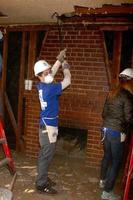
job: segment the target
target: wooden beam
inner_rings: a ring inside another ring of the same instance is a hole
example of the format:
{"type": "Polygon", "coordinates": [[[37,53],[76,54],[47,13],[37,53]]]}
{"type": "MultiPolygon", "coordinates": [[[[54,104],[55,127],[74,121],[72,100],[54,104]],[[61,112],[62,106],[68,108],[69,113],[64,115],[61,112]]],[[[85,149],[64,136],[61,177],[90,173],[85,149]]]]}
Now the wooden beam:
{"type": "Polygon", "coordinates": [[[13,129],[15,133],[16,137],[16,143],[18,148],[19,144],[18,131],[18,129],[17,124],[12,110],[8,97],[6,93],[7,92],[4,93],[5,105],[10,118],[12,126],[13,126],[13,129]]]}
{"type": "Polygon", "coordinates": [[[19,25],[21,24],[6,25],[0,25],[0,29],[3,30],[5,30],[9,32],[15,32],[20,31],[18,32],[23,31],[21,32],[26,31],[28,32],[33,31],[40,31],[47,30],[49,29],[51,25],[54,26],[52,25],[56,25],[56,23],[52,24],[48,24],[50,25],[45,24],[47,25],[44,24],[32,25],[23,24],[19,25]]]}
{"type": "Polygon", "coordinates": [[[132,18],[133,20],[133,4],[124,4],[120,5],[104,5],[101,7],[93,8],[89,7],[75,6],[75,13],[70,17],[64,14],[63,14],[58,18],[61,20],[65,23],[73,23],[73,22],[90,24],[96,25],[104,24],[109,25],[107,24],[126,25],[132,25],[133,23],[132,18]]]}
{"type": "Polygon", "coordinates": [[[129,27],[125,25],[125,26],[116,25],[118,26],[114,25],[115,26],[111,25],[102,25],[98,28],[101,30],[106,31],[125,31],[129,30],[129,27]]]}
{"type": "Polygon", "coordinates": [[[122,4],[124,5],[103,5],[102,7],[96,8],[86,7],[78,6],[74,6],[74,7],[76,14],[80,14],[78,15],[85,14],[91,15],[93,14],[97,15],[100,14],[104,15],[111,14],[133,14],[133,4],[124,4],[126,5],[122,4]]]}
{"type": "Polygon", "coordinates": [[[28,66],[27,79],[32,79],[34,75],[33,74],[33,67],[35,62],[36,52],[36,44],[37,36],[36,32],[30,32],[30,40],[29,44],[28,59],[28,66]]]}
{"type": "Polygon", "coordinates": [[[112,21],[112,23],[116,22],[116,24],[127,23],[127,22],[131,24],[133,24],[132,20],[133,16],[133,15],[128,15],[130,16],[126,15],[128,16],[121,15],[123,16],[114,16],[110,14],[111,15],[105,16],[95,16],[95,21],[98,22],[106,22],[111,23],[112,21]]]}
{"type": "Polygon", "coordinates": [[[102,30],[101,34],[102,32],[103,39],[103,43],[104,55],[105,65],[108,79],[109,86],[111,86],[111,72],[109,62],[108,54],[105,40],[104,32],[102,30]]]}
{"type": "MultiPolygon", "coordinates": [[[[22,134],[22,123],[23,107],[23,99],[24,83],[24,76],[25,62],[26,56],[25,58],[26,52],[26,32],[22,32],[22,43],[21,50],[20,65],[19,81],[19,90],[18,105],[18,118],[17,116],[18,122],[18,130],[17,134],[20,141],[19,144],[20,142],[20,150],[22,150],[24,149],[21,149],[23,144],[21,146],[22,136],[21,138],[22,134]]],[[[18,147],[18,144],[15,145],[18,147]]]]}
{"type": "Polygon", "coordinates": [[[107,25],[124,26],[129,26],[127,27],[131,26],[132,28],[133,24],[133,21],[132,23],[131,18],[133,18],[133,17],[129,16],[131,17],[110,17],[106,16],[106,17],[93,16],[89,16],[89,15],[84,16],[80,15],[82,16],[75,16],[71,18],[64,18],[60,17],[60,18],[63,22],[65,24],[77,24],[75,25],[80,24],[80,25],[82,24],[87,26],[88,25],[99,25],[97,26],[107,25]]]}
{"type": "Polygon", "coordinates": [[[6,90],[6,78],[7,64],[8,50],[8,31],[5,35],[4,33],[3,48],[3,56],[2,54],[3,60],[2,73],[1,88],[2,99],[3,111],[3,116],[5,111],[3,110],[5,109],[4,106],[4,93],[6,90]]]}
{"type": "Polygon", "coordinates": [[[122,44],[122,33],[121,31],[119,32],[114,32],[114,38],[113,53],[112,68],[112,85],[111,83],[112,87],[116,85],[117,85],[118,81],[119,81],[118,76],[118,75],[120,71],[121,56],[122,44]]]}

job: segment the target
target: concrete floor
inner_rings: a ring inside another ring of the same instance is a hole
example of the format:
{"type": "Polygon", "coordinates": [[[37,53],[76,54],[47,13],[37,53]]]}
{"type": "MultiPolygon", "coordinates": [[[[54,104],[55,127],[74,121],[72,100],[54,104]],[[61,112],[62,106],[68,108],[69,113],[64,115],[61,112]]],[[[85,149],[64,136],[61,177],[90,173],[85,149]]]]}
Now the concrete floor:
{"type": "MultiPolygon", "coordinates": [[[[84,159],[78,158],[72,158],[68,156],[58,155],[55,156],[50,169],[49,175],[57,184],[54,188],[58,190],[58,194],[55,196],[51,196],[40,194],[36,191],[34,186],[36,174],[36,160],[27,158],[23,155],[17,154],[13,151],[13,157],[15,161],[16,166],[18,175],[14,187],[13,192],[14,200],[51,200],[100,200],[101,191],[98,186],[99,176],[99,169],[94,169],[86,167],[84,159]]],[[[8,188],[11,181],[12,177],[8,171],[4,166],[0,171],[0,187],[8,188]]],[[[121,194],[121,184],[118,180],[116,187],[117,193],[121,194]]]]}

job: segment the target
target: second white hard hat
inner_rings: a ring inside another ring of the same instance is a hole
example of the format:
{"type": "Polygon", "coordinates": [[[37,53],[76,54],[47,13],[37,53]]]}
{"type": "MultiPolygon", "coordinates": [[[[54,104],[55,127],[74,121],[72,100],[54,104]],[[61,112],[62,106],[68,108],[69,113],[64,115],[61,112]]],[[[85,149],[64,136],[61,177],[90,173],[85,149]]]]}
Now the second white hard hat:
{"type": "Polygon", "coordinates": [[[133,78],[133,68],[127,68],[123,70],[119,75],[119,77],[125,78],[128,79],[128,80],[133,78]]]}
{"type": "Polygon", "coordinates": [[[51,64],[50,66],[45,60],[40,60],[36,62],[34,66],[34,73],[36,77],[39,73],[40,73],[50,68],[51,68],[51,64]]]}

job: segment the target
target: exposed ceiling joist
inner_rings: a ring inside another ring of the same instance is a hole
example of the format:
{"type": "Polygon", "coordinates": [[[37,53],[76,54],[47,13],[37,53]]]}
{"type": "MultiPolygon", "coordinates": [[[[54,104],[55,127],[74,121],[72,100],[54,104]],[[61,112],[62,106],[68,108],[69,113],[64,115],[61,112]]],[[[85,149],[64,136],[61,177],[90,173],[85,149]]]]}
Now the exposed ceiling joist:
{"type": "Polygon", "coordinates": [[[77,23],[87,25],[91,25],[89,24],[96,25],[115,25],[119,26],[123,25],[125,26],[126,24],[128,28],[129,24],[131,27],[133,24],[133,4],[112,5],[107,5],[107,4],[101,7],[97,8],[87,7],[78,6],[74,6],[75,10],[75,14],[74,14],[70,17],[63,15],[60,16],[60,20],[61,20],[65,23],[77,23]]]}
{"type": "Polygon", "coordinates": [[[75,12],[77,15],[81,15],[85,14],[90,15],[106,15],[110,14],[112,15],[117,14],[117,15],[121,14],[119,15],[126,14],[133,14],[133,4],[129,4],[115,5],[110,5],[104,4],[106,5],[101,6],[103,7],[97,8],[83,7],[79,6],[75,6],[75,12]]]}

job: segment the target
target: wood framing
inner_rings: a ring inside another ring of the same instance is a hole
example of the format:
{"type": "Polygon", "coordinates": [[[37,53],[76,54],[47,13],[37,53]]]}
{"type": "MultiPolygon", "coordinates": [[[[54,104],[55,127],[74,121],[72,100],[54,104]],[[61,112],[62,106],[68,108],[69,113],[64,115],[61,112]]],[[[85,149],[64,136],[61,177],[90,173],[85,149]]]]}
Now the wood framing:
{"type": "Polygon", "coordinates": [[[2,91],[2,95],[4,98],[4,93],[6,90],[6,78],[7,64],[8,49],[8,33],[6,33],[5,35],[4,33],[4,37],[3,50],[3,63],[2,78],[2,89],[1,87],[2,91]]]}
{"type": "MultiPolygon", "coordinates": [[[[22,141],[24,134],[22,134],[22,129],[23,105],[24,107],[23,102],[25,96],[24,89],[25,69],[26,62],[28,66],[27,73],[27,77],[25,78],[32,79],[33,77],[33,67],[35,60],[36,56],[36,52],[37,32],[44,29],[44,26],[31,26],[31,30],[29,25],[24,28],[24,29],[20,26],[14,28],[12,27],[4,28],[4,27],[1,29],[4,34],[3,56],[3,62],[2,81],[2,92],[1,90],[2,95],[2,99],[4,107],[7,110],[10,120],[16,139],[16,150],[19,151],[24,150],[24,144],[22,141]],[[8,49],[8,36],[12,31],[14,32],[18,31],[22,32],[22,42],[20,59],[20,70],[18,80],[19,78],[19,90],[18,105],[17,122],[16,120],[8,97],[6,93],[6,77],[7,69],[8,49]],[[26,50],[27,42],[26,35],[29,34],[28,53],[26,50]]],[[[45,30],[48,30],[48,27],[45,27],[45,30]]]]}
{"type": "Polygon", "coordinates": [[[70,16],[65,14],[60,16],[59,15],[59,19],[63,21],[65,23],[72,23],[88,25],[99,25],[97,26],[112,25],[123,26],[127,25],[127,28],[129,28],[128,25],[133,25],[133,4],[123,4],[121,5],[103,5],[102,7],[98,8],[85,7],[79,6],[75,6],[74,8],[75,10],[76,11],[71,14],[70,12],[70,16]]]}
{"type": "Polygon", "coordinates": [[[116,15],[129,14],[127,15],[133,14],[133,4],[129,4],[115,5],[108,5],[107,4],[103,5],[103,6],[99,8],[95,8],[76,6],[74,7],[75,9],[76,14],[81,15],[81,14],[96,15],[106,15],[106,16],[110,14],[113,16],[115,13],[115,15],[118,14],[116,15]]]}
{"type": "Polygon", "coordinates": [[[113,57],[111,69],[112,77],[111,83],[112,87],[118,83],[118,75],[120,71],[121,54],[122,46],[122,32],[114,32],[114,40],[113,53],[113,57]]]}
{"type": "MultiPolygon", "coordinates": [[[[50,25],[51,27],[50,23],[49,25],[40,25],[42,24],[34,25],[29,25],[25,24],[27,25],[21,24],[23,25],[18,24],[16,25],[6,25],[0,26],[0,30],[2,30],[2,32],[8,32],[6,31],[11,32],[18,32],[16,31],[22,32],[26,31],[29,32],[36,31],[49,30],[50,25]]],[[[55,23],[54,24],[55,26],[55,23]]]]}
{"type": "Polygon", "coordinates": [[[124,25],[126,26],[118,25],[117,26],[111,25],[102,25],[98,28],[101,30],[106,31],[128,31],[129,30],[129,26],[124,25]]]}
{"type": "Polygon", "coordinates": [[[36,38],[37,40],[36,35],[36,31],[34,31],[32,32],[31,30],[30,35],[29,47],[28,56],[28,66],[27,79],[32,79],[33,77],[33,67],[35,62],[36,50],[36,38]]]}
{"type": "Polygon", "coordinates": [[[12,125],[16,138],[16,150],[19,150],[20,148],[20,142],[18,134],[18,128],[16,120],[13,113],[12,108],[10,104],[9,99],[5,91],[4,96],[4,103],[7,111],[12,125]]]}
{"type": "Polygon", "coordinates": [[[112,80],[111,75],[111,69],[110,68],[108,54],[106,45],[104,33],[102,30],[101,34],[102,32],[103,40],[103,45],[104,53],[105,65],[108,79],[109,86],[111,86],[111,78],[112,80]]]}
{"type": "Polygon", "coordinates": [[[26,45],[26,32],[23,32],[22,35],[22,43],[21,50],[20,65],[19,83],[19,90],[18,105],[18,117],[17,115],[18,123],[18,138],[20,138],[20,145],[16,144],[16,148],[18,145],[20,149],[21,150],[24,144],[22,142],[22,121],[23,105],[23,101],[24,85],[24,73],[25,65],[26,45]]]}
{"type": "Polygon", "coordinates": [[[20,144],[19,146],[20,142],[19,144],[18,128],[17,123],[14,116],[9,100],[6,92],[6,79],[7,63],[8,47],[8,33],[7,31],[5,35],[4,33],[4,39],[3,54],[3,63],[2,78],[2,94],[3,108],[5,113],[5,109],[6,109],[9,115],[12,126],[16,137],[16,148],[18,151],[20,144]]]}

